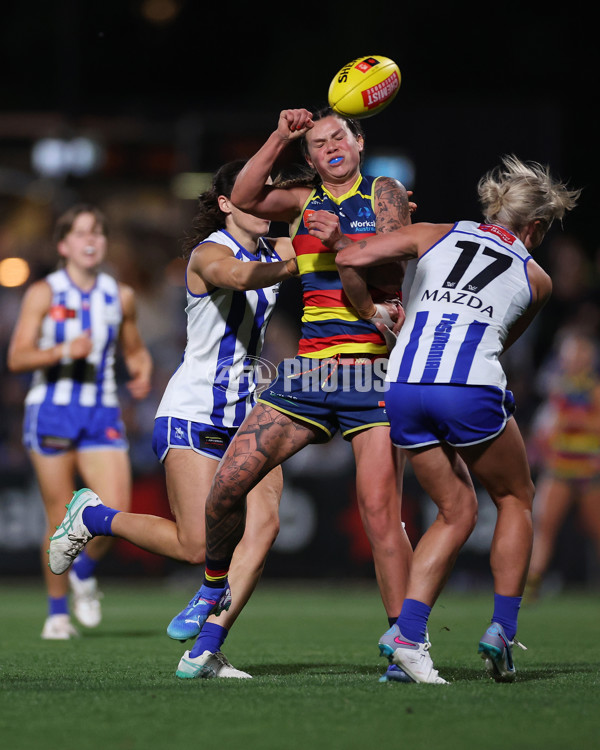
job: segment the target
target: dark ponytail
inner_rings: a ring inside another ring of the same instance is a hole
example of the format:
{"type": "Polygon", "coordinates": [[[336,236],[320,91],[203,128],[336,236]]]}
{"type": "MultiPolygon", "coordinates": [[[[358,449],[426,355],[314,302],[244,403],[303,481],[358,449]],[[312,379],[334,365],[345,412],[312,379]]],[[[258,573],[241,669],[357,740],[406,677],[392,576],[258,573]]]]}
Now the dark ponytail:
{"type": "Polygon", "coordinates": [[[226,214],[220,210],[218,202],[219,195],[230,198],[233,187],[238,174],[246,163],[246,159],[239,159],[223,165],[213,176],[211,188],[200,195],[198,199],[197,211],[192,222],[191,232],[184,242],[184,257],[188,257],[196,246],[213,232],[226,228],[226,214]]]}

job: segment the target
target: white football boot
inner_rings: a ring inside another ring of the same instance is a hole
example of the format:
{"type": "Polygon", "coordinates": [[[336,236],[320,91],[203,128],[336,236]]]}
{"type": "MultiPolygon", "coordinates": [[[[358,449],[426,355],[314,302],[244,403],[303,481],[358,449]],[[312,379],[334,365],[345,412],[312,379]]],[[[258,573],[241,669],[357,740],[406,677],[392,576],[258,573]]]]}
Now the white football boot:
{"type": "Polygon", "coordinates": [[[72,605],[74,614],[78,621],[86,627],[91,628],[97,627],[101,623],[102,615],[100,601],[102,594],[98,589],[97,580],[93,576],[86,579],[79,579],[76,573],[70,569],[68,576],[73,596],[72,605]]]}
{"type": "Polygon", "coordinates": [[[414,682],[437,684],[448,684],[446,680],[439,676],[438,672],[434,667],[429,652],[431,645],[428,640],[423,643],[410,641],[402,635],[396,623],[380,638],[379,647],[381,654],[387,656],[389,660],[401,668],[414,682]]]}
{"type": "Polygon", "coordinates": [[[79,633],[71,623],[68,614],[57,614],[48,616],[46,620],[42,631],[41,638],[47,640],[68,640],[73,637],[78,637],[79,633]]]}
{"type": "Polygon", "coordinates": [[[191,659],[189,650],[185,652],[180,661],[176,672],[176,676],[183,679],[190,678],[201,678],[205,679],[216,678],[227,678],[252,679],[251,675],[233,667],[221,651],[213,653],[207,650],[197,657],[191,659]]]}
{"type": "Polygon", "coordinates": [[[102,504],[100,498],[89,489],[83,488],[73,494],[73,500],[66,506],[67,512],[63,520],[50,540],[50,546],[48,551],[49,559],[49,566],[53,573],[60,574],[67,570],[92,537],[92,535],[83,522],[82,517],[83,511],[86,507],[102,504]]]}

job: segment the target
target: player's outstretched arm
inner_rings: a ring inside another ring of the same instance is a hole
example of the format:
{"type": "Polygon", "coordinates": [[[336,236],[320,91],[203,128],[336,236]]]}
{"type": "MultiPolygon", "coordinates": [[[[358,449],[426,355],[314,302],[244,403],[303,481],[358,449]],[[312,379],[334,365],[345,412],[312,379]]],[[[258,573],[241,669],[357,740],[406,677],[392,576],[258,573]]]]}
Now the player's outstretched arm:
{"type": "MultiPolygon", "coordinates": [[[[267,263],[256,261],[245,262],[236,258],[229,247],[210,242],[203,244],[194,251],[191,257],[187,273],[197,275],[206,289],[222,288],[243,291],[268,287],[285,280],[298,273],[295,255],[291,252],[284,256],[284,260],[267,263]]],[[[278,245],[288,249],[288,243],[278,245]]]]}
{"type": "Polygon", "coordinates": [[[272,171],[276,161],[290,142],[303,136],[312,126],[312,114],[307,110],[299,109],[297,110],[283,110],[280,114],[277,128],[258,151],[250,158],[237,177],[231,196],[232,203],[241,210],[269,220],[292,223],[300,211],[305,189],[300,198],[297,190],[276,188],[269,184],[272,171]]]}

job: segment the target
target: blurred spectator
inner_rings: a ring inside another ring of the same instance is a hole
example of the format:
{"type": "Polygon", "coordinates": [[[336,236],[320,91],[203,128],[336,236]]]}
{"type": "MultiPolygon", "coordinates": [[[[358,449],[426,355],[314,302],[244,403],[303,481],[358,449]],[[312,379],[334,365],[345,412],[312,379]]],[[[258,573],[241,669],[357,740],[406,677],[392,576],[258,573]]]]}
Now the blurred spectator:
{"type": "Polygon", "coordinates": [[[532,464],[539,470],[537,493],[534,505],[534,543],[525,598],[532,602],[537,598],[543,580],[553,560],[560,532],[571,509],[575,507],[578,513],[580,532],[593,540],[598,560],[600,556],[600,349],[597,341],[582,329],[567,327],[560,330],[556,338],[556,354],[542,374],[546,399],[540,407],[533,423],[529,447],[532,464]]]}
{"type": "Polygon", "coordinates": [[[600,291],[599,278],[594,272],[594,265],[589,254],[577,238],[567,235],[559,235],[550,241],[545,252],[545,269],[552,278],[553,293],[539,318],[535,331],[535,366],[539,367],[549,353],[556,333],[561,327],[570,326],[596,337],[600,336],[600,291]]]}

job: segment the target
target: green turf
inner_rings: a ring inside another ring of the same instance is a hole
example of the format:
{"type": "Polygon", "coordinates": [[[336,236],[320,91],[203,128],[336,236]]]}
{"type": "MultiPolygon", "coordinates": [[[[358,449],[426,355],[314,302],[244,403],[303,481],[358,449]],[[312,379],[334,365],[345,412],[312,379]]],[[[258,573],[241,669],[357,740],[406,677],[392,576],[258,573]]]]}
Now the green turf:
{"type": "Polygon", "coordinates": [[[263,583],[228,639],[225,651],[233,664],[255,675],[253,680],[178,680],[173,674],[185,647],[164,635],[166,624],[188,597],[183,590],[170,590],[164,582],[139,585],[104,581],[104,620],[100,627],[71,642],[44,642],[39,637],[44,614],[44,595],[41,585],[0,584],[0,736],[3,748],[154,750],[206,747],[247,750],[378,750],[382,748],[483,748],[511,750],[518,748],[592,748],[600,737],[600,606],[597,595],[554,596],[521,611],[519,636],[529,651],[514,650],[519,680],[513,684],[497,684],[487,678],[475,649],[490,617],[490,595],[443,594],[430,619],[433,661],[450,686],[379,684],[386,662],[378,657],[377,640],[385,628],[385,618],[374,584],[322,588],[315,592],[302,585],[263,583]]]}

